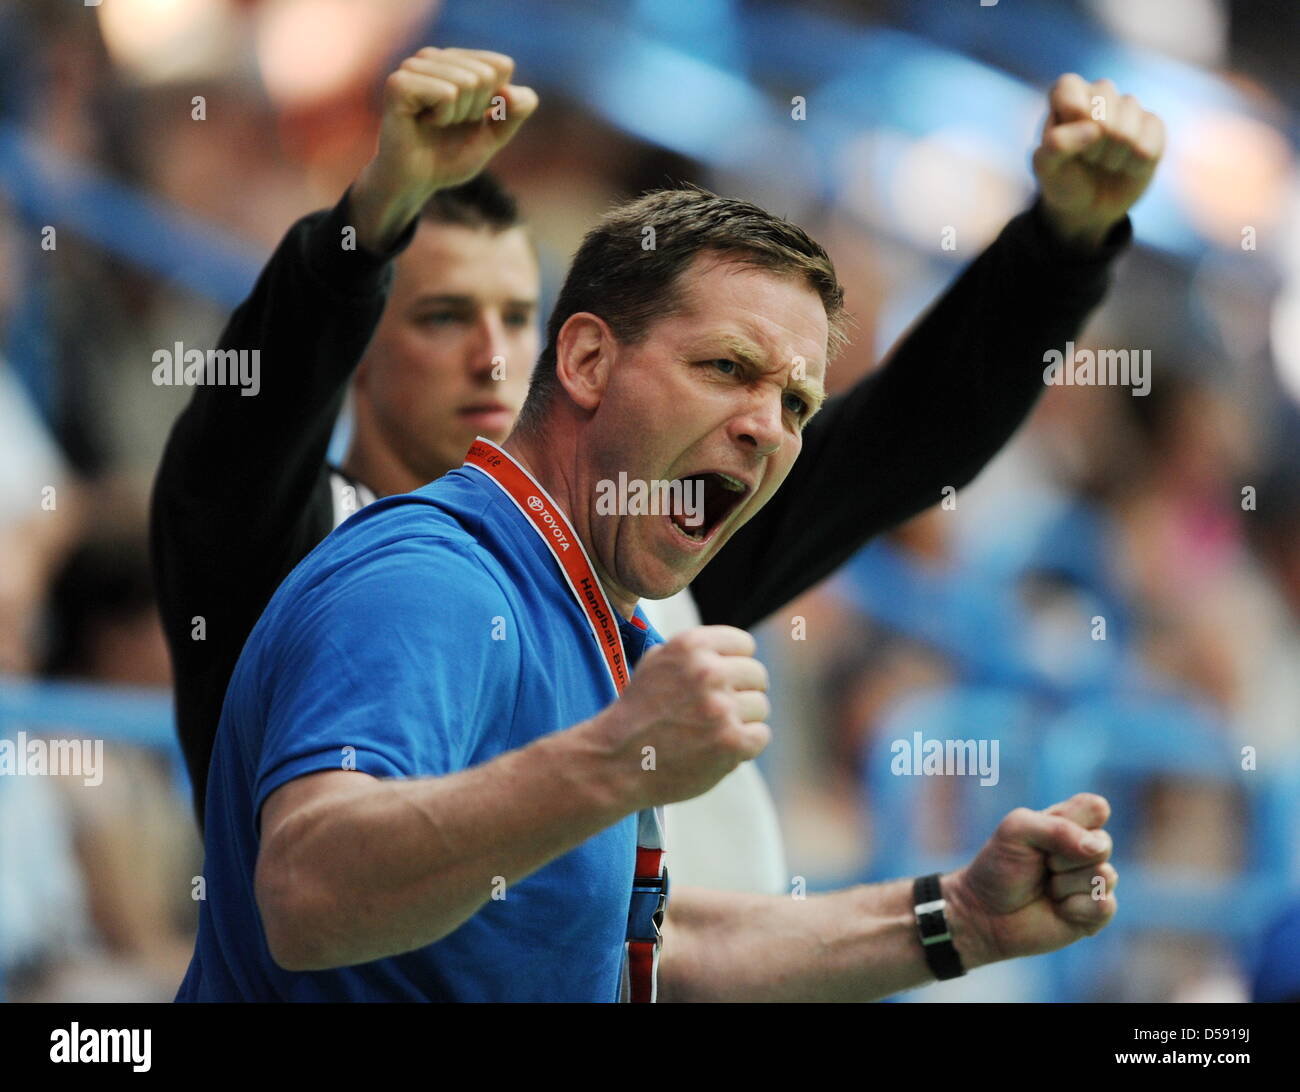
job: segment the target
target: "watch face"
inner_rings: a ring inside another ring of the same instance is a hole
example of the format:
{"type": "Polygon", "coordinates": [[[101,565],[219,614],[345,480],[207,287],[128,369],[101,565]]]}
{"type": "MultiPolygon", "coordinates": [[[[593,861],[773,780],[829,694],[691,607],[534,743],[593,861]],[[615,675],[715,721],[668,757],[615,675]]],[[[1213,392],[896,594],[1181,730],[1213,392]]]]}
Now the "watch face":
{"type": "Polygon", "coordinates": [[[918,916],[918,923],[921,935],[924,941],[928,942],[941,938],[947,938],[949,934],[945,918],[941,912],[918,916]]]}

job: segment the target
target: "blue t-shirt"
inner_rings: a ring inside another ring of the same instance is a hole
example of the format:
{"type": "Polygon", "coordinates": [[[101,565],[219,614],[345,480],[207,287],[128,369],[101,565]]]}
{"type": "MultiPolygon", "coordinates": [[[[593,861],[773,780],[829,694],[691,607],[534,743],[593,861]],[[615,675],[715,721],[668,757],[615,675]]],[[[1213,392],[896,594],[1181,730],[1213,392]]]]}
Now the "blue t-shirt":
{"type": "MultiPolygon", "coordinates": [[[[617,696],[589,625],[545,543],[499,488],[476,470],[458,469],[416,492],[375,502],[330,535],[284,580],[247,640],[226,694],[206,791],[205,885],[195,952],[177,1001],[535,1000],[540,1001],[617,1001],[635,857],[636,815],[630,815],[508,888],[448,936],[415,951],[363,964],[320,972],[286,972],[271,959],[253,892],[261,807],[273,790],[306,773],[352,768],[377,777],[428,777],[464,770],[590,718],[617,696]]],[[[629,665],[660,639],[638,608],[634,624],[618,618],[629,665]]]]}

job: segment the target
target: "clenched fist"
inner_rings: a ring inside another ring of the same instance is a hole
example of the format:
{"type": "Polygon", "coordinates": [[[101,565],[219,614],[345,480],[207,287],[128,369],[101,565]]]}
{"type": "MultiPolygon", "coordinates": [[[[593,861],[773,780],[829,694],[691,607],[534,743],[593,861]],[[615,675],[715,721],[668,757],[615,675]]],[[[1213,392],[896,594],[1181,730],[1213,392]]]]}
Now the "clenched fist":
{"type": "Polygon", "coordinates": [[[1033,155],[1034,170],[1040,186],[1044,210],[1061,238],[1084,247],[1099,245],[1148,187],[1164,148],[1165,130],[1160,117],[1144,109],[1133,95],[1120,95],[1114,83],[1106,78],[1091,84],[1075,73],[1060,76],[1049,94],[1049,110],[1040,145],[1033,155]]]}
{"type": "Polygon", "coordinates": [[[1110,862],[1112,838],[1102,829],[1110,814],[1109,803],[1097,794],[1081,793],[1042,812],[1020,807],[1007,815],[972,863],[943,881],[974,933],[970,937],[971,965],[1049,952],[1101,931],[1113,917],[1118,907],[1113,893],[1119,876],[1110,862]]]}
{"type": "Polygon", "coordinates": [[[352,206],[360,243],[371,250],[384,250],[435,191],[460,184],[478,173],[538,107],[538,96],[529,88],[511,84],[515,62],[502,54],[482,50],[425,48],[403,62],[385,81],[383,111],[376,153],[352,187],[352,206]]]}
{"type": "Polygon", "coordinates": [[[717,625],[694,628],[645,653],[620,698],[583,727],[605,755],[612,778],[626,791],[629,810],[682,801],[707,791],[743,761],[755,758],[769,742],[766,668],[752,656],[756,646],[752,635],[733,627],[717,625]]]}

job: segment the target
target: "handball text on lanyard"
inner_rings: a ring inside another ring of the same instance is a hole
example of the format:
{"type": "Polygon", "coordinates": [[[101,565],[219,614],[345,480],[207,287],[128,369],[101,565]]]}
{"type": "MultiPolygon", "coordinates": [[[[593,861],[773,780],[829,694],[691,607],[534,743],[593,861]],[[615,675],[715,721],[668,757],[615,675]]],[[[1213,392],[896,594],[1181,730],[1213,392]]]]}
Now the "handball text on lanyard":
{"type": "MultiPolygon", "coordinates": [[[[507,495],[546,544],[585,615],[618,694],[622,694],[629,678],[624,649],[615,616],[581,543],[560,507],[518,462],[490,441],[478,436],[468,453],[464,465],[483,472],[507,495]]],[[[665,841],[662,809],[657,807],[639,811],[636,858],[625,945],[623,999],[635,1003],[655,1002],[657,993],[657,972],[662,939],[662,924],[668,892],[668,875],[664,860],[665,841]]]]}

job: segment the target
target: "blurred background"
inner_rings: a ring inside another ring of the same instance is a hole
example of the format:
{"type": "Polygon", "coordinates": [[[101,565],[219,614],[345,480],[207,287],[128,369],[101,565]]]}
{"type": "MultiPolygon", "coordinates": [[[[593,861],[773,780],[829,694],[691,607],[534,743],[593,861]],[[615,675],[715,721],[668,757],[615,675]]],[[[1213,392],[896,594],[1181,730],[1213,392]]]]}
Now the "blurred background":
{"type": "Polygon", "coordinates": [[[544,106],[493,166],[520,199],[542,258],[548,306],[583,231],[613,200],[686,179],[789,216],[827,245],[845,283],[855,342],[828,374],[833,391],[857,380],[1034,193],[1028,160],[1043,121],[1046,88],[1064,71],[1109,78],[1167,121],[1170,147],[1153,188],[1135,210],[1136,243],[1080,344],[1151,349],[1155,382],[1146,399],[1115,388],[1050,387],[1027,426],[951,510],[936,508],[869,546],[840,572],[763,626],[761,655],[773,670],[775,742],[762,759],[782,813],[791,871],[813,890],[963,864],[1012,806],[1043,807],[1086,785],[1113,800],[1121,910],[1111,929],[1060,954],[995,966],[899,1000],[1235,1000],[1300,993],[1300,848],[1300,174],[1296,167],[1300,7],[1291,0],[807,0],[102,0],[5,0],[0,6],[0,737],[67,734],[105,739],[105,782],[91,791],[77,778],[0,776],[0,994],[11,1000],[171,1000],[191,954],[202,856],[171,726],[168,659],[152,598],[145,537],[148,488],[171,422],[191,392],[151,384],[152,352],[177,341],[210,345],[284,231],[300,214],[333,204],[372,150],[381,77],[420,44],[484,47],[510,54],[544,106]],[[891,775],[891,741],[923,737],[998,739],[1000,782],[891,775]],[[956,226],[957,250],[940,249],[942,226],[956,226]],[[806,121],[790,123],[794,96],[808,101],[806,121]]]}

